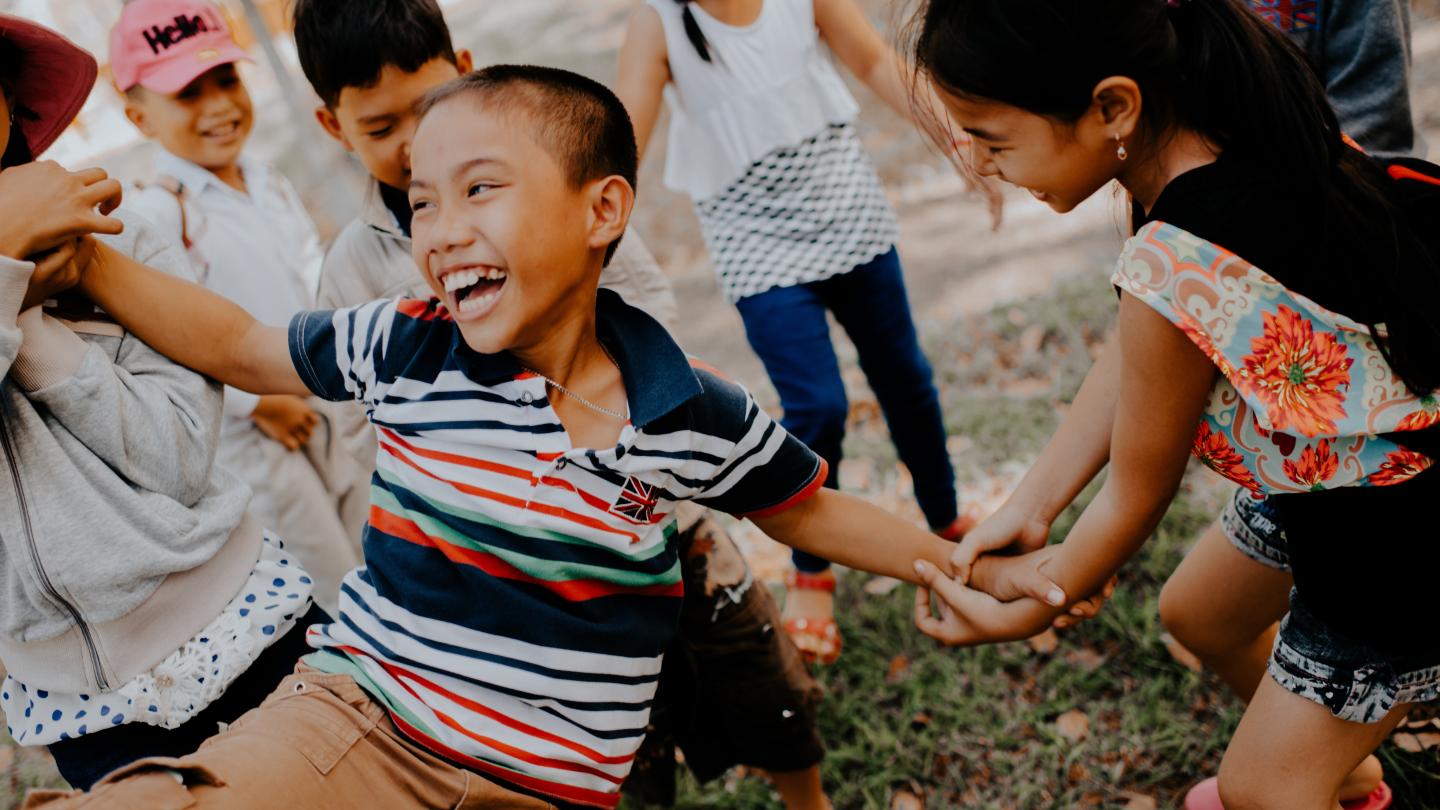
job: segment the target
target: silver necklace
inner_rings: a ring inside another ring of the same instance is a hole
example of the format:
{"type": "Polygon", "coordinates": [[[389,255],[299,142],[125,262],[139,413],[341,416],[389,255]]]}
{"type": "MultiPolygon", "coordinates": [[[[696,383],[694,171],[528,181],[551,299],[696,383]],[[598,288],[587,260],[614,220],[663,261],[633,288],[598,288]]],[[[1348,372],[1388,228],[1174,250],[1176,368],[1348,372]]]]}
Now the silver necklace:
{"type": "MultiPolygon", "coordinates": [[[[525,370],[539,377],[549,385],[591,410],[605,415],[622,422],[627,421],[628,417],[616,411],[594,403],[551,378],[532,369],[526,367],[525,370]]],[[[602,350],[613,365],[618,369],[618,364],[605,346],[601,344],[602,350]]]]}

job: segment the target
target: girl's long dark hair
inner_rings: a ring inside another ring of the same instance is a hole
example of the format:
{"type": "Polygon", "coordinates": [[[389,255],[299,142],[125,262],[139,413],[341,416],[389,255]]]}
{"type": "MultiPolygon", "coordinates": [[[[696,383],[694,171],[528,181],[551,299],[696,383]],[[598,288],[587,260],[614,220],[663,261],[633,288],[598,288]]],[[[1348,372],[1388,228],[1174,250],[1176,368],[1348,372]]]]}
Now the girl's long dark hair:
{"type": "Polygon", "coordinates": [[[1393,204],[1392,183],[1378,164],[1345,143],[1337,117],[1305,53],[1236,0],[923,0],[911,26],[917,69],[940,89],[960,97],[996,101],[1064,122],[1075,122],[1091,107],[1093,87],[1108,76],[1126,76],[1137,82],[1143,95],[1143,129],[1155,140],[1181,129],[1192,130],[1215,144],[1228,159],[1272,173],[1294,191],[1295,199],[1316,201],[1321,218],[1314,233],[1291,238],[1319,238],[1338,245],[1363,244],[1375,261],[1364,269],[1338,263],[1310,269],[1337,277],[1345,273],[1351,286],[1372,286],[1381,315],[1370,328],[1395,373],[1418,395],[1440,389],[1440,258],[1429,253],[1405,215],[1393,204]],[[1385,339],[1375,327],[1384,323],[1385,339]]]}
{"type": "Polygon", "coordinates": [[[693,0],[676,0],[682,7],[682,17],[683,25],[687,38],[695,48],[702,60],[708,63],[713,61],[708,43],[694,16],[693,12],[690,6],[693,0]]]}

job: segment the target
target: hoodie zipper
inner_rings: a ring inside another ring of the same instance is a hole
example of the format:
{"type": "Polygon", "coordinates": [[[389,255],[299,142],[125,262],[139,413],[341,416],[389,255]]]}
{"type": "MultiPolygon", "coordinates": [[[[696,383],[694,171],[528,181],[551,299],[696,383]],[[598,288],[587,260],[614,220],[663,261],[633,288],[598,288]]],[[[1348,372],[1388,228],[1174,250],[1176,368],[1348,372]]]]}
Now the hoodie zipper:
{"type": "Polygon", "coordinates": [[[6,458],[14,484],[20,514],[33,564],[42,588],[48,597],[67,612],[80,631],[91,665],[98,691],[109,690],[109,684],[104,674],[99,655],[91,630],[80,614],[79,610],[61,595],[50,580],[42,565],[19,471],[6,424],[3,400],[0,400],[0,446],[6,458]]]}

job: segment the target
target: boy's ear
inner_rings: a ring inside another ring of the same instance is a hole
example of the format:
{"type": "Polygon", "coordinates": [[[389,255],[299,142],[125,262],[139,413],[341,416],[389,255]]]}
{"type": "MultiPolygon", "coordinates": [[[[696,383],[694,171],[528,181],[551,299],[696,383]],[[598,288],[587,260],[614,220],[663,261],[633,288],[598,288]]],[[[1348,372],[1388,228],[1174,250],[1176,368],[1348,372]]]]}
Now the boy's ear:
{"type": "Polygon", "coordinates": [[[629,182],[619,176],[613,175],[592,183],[591,200],[591,221],[587,244],[590,249],[602,250],[621,237],[625,232],[635,199],[635,193],[629,182]]]}
{"type": "Polygon", "coordinates": [[[353,153],[354,149],[342,131],[337,115],[326,105],[322,104],[315,109],[315,118],[325,132],[342,145],[346,151],[353,153]]]}
{"type": "Polygon", "coordinates": [[[474,67],[474,63],[473,56],[468,49],[462,49],[456,52],[456,66],[460,74],[464,75],[473,71],[474,67]]]}
{"type": "Polygon", "coordinates": [[[127,94],[124,103],[124,111],[126,116],[141,133],[149,139],[155,137],[146,124],[146,112],[143,106],[127,94]]]}

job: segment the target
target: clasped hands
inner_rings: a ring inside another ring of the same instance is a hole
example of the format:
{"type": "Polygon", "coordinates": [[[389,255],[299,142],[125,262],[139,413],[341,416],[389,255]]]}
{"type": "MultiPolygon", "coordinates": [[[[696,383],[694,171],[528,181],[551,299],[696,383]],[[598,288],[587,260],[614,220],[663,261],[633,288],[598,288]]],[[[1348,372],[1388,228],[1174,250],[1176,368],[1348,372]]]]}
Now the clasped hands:
{"type": "Polygon", "coordinates": [[[950,556],[951,577],[926,561],[916,561],[915,569],[924,585],[916,589],[914,621],[922,632],[948,645],[967,646],[1031,638],[1051,626],[1063,628],[1096,616],[1117,585],[1113,576],[1099,592],[1075,601],[1056,582],[1060,572],[1052,570],[1060,545],[1047,545],[1051,522],[1021,512],[1007,504],[966,535],[950,556]]]}
{"type": "Polygon", "coordinates": [[[42,161],[19,165],[0,172],[0,255],[35,264],[22,301],[21,311],[39,305],[76,285],[89,261],[93,244],[88,237],[93,234],[118,234],[124,229],[121,221],[109,215],[120,205],[122,191],[121,184],[99,168],[70,172],[54,162],[42,161]]]}

